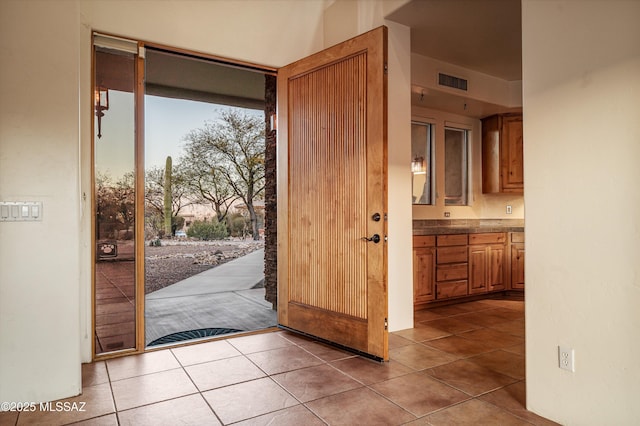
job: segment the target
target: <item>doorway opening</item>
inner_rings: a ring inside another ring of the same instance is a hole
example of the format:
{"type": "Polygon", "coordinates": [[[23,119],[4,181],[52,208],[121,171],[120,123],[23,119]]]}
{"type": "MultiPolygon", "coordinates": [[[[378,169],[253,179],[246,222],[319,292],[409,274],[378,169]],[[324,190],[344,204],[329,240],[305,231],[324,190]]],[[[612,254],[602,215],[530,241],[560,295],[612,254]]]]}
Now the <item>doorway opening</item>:
{"type": "Polygon", "coordinates": [[[271,128],[271,117],[275,112],[275,79],[271,70],[239,65],[136,42],[96,35],[94,64],[95,74],[96,112],[94,147],[95,220],[96,240],[94,304],[95,354],[99,356],[121,351],[140,352],[146,348],[193,339],[269,328],[276,325],[275,274],[275,242],[275,189],[275,135],[271,128]],[[121,106],[120,98],[127,98],[127,108],[121,106]],[[124,162],[128,167],[114,166],[124,162]]]}

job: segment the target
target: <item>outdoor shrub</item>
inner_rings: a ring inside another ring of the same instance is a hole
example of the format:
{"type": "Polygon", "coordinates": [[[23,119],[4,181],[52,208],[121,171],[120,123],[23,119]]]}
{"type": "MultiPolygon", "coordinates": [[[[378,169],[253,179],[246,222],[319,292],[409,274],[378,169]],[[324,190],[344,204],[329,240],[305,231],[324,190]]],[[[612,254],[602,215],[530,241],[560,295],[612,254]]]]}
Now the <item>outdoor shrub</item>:
{"type": "Polygon", "coordinates": [[[218,240],[226,238],[228,235],[227,229],[224,223],[220,223],[216,220],[208,221],[196,221],[191,225],[187,231],[187,236],[200,239],[201,240],[218,240]]]}

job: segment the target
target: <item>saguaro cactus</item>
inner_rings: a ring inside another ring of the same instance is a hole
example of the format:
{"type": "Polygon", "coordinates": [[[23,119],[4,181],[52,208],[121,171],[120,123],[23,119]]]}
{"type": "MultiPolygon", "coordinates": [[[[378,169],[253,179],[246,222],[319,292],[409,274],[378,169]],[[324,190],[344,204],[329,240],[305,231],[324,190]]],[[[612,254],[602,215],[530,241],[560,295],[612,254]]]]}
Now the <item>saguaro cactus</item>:
{"type": "Polygon", "coordinates": [[[164,177],[164,228],[166,237],[172,235],[172,159],[169,155],[166,160],[165,170],[164,177]]]}

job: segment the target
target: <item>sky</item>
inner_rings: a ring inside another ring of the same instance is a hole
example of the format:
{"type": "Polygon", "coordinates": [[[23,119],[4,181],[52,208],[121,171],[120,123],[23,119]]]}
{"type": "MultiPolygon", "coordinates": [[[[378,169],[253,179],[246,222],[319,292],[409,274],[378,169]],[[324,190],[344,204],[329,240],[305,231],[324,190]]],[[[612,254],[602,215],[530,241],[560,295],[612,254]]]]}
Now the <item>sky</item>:
{"type": "MultiPolygon", "coordinates": [[[[206,121],[216,121],[220,112],[230,108],[224,105],[145,95],[145,168],[149,169],[155,166],[164,168],[167,155],[172,156],[173,163],[176,164],[181,155],[184,144],[184,138],[191,130],[202,128],[206,121]]],[[[96,171],[110,174],[114,182],[127,172],[134,171],[134,140],[135,136],[133,116],[134,112],[133,94],[111,90],[109,96],[109,108],[102,119],[102,138],[96,138],[96,171]]],[[[263,117],[264,112],[256,110],[246,110],[263,117]]]]}

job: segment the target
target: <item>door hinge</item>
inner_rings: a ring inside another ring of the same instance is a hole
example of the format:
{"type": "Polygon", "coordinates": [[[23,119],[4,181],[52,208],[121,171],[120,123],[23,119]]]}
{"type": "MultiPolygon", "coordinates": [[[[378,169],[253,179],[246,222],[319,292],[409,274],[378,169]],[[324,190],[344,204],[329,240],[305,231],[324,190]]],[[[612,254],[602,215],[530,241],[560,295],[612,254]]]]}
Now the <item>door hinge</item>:
{"type": "Polygon", "coordinates": [[[388,74],[388,65],[386,62],[384,65],[384,73],[385,75],[388,74]]]}
{"type": "Polygon", "coordinates": [[[384,320],[384,327],[385,331],[388,330],[388,320],[386,317],[384,320]]]}

